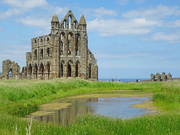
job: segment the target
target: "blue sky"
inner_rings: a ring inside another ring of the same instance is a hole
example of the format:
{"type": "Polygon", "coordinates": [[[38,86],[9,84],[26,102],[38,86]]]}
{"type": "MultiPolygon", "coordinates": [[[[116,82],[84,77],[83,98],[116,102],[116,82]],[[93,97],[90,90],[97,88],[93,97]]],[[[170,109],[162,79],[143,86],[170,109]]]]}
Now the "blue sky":
{"type": "Polygon", "coordinates": [[[89,1],[81,0],[57,0],[59,1],[51,0],[0,0],[0,71],[2,71],[2,61],[6,59],[10,59],[18,63],[21,67],[26,65],[26,52],[31,52],[31,38],[41,36],[50,33],[50,22],[53,14],[56,13],[61,21],[69,9],[72,11],[78,21],[80,20],[80,16],[84,13],[88,27],[88,34],[89,48],[94,54],[98,62],[99,70],[99,78],[150,78],[151,73],[155,74],[158,73],[166,72],[166,74],[171,73],[173,77],[180,77],[180,52],[179,54],[180,46],[180,0],[100,0],[93,0],[89,1]]]}

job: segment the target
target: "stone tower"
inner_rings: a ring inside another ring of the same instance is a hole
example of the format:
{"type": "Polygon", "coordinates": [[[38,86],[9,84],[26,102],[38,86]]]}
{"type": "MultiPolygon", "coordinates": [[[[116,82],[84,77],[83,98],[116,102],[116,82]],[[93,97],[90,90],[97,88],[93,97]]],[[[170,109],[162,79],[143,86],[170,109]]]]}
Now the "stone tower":
{"type": "Polygon", "coordinates": [[[56,14],[53,15],[51,22],[51,31],[49,35],[45,35],[40,37],[38,37],[31,39],[31,52],[26,52],[26,67],[23,67],[22,78],[33,79],[40,79],[44,80],[56,78],[67,77],[78,78],[82,78],[92,80],[98,80],[98,70],[97,61],[94,56],[88,48],[87,24],[84,15],[81,16],[79,23],[76,19],[71,10],[69,10],[65,17],[60,22],[56,14]]]}

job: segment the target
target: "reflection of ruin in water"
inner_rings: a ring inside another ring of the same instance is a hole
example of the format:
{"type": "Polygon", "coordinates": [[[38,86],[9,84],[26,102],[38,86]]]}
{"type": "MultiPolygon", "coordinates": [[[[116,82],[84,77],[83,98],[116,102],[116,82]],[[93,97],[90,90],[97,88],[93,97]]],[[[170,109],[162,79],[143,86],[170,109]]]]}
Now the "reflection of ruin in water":
{"type": "Polygon", "coordinates": [[[86,99],[68,99],[67,101],[63,101],[63,103],[68,102],[68,103],[72,103],[72,105],[70,107],[61,109],[59,110],[47,110],[45,111],[49,111],[53,112],[48,115],[34,116],[28,116],[30,117],[37,120],[47,122],[53,122],[51,123],[66,125],[75,121],[76,118],[80,115],[92,113],[96,110],[95,107],[91,106],[92,107],[87,106],[84,104],[82,103],[91,102],[98,102],[98,98],[90,98],[86,99]]]}
{"type": "Polygon", "coordinates": [[[152,106],[148,109],[143,108],[139,107],[134,107],[135,104],[141,104],[144,102],[142,101],[147,101],[152,102],[152,98],[151,96],[147,96],[143,97],[139,96],[141,97],[108,97],[102,98],[104,97],[98,98],[66,98],[54,101],[55,102],[43,105],[42,104],[42,108],[38,111],[31,114],[28,118],[31,118],[46,122],[51,122],[55,124],[58,124],[67,125],[74,122],[77,117],[81,115],[90,114],[95,114],[116,118],[126,119],[136,117],[147,114],[157,113],[156,111],[154,112],[152,106]]]}

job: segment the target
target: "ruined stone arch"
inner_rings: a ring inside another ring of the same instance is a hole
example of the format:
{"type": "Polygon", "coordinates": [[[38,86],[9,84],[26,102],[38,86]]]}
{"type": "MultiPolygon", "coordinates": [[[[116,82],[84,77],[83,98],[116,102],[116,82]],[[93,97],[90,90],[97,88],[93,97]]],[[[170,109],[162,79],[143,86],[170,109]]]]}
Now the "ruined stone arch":
{"type": "Polygon", "coordinates": [[[39,67],[39,71],[40,79],[43,79],[44,75],[44,66],[42,62],[39,67]]]}
{"type": "Polygon", "coordinates": [[[29,64],[28,69],[28,74],[32,75],[32,66],[33,65],[29,64]]]}
{"type": "Polygon", "coordinates": [[[26,73],[27,72],[27,68],[25,67],[22,68],[22,73],[26,73]]]}
{"type": "Polygon", "coordinates": [[[72,77],[72,71],[73,61],[71,60],[70,59],[67,63],[67,77],[72,77]]]}
{"type": "Polygon", "coordinates": [[[51,39],[48,37],[45,39],[48,41],[51,39]]]}
{"type": "Polygon", "coordinates": [[[8,75],[8,79],[13,78],[13,73],[14,73],[12,69],[13,68],[9,68],[8,75]]]}
{"type": "Polygon", "coordinates": [[[63,28],[65,29],[67,25],[67,21],[68,20],[64,19],[63,24],[63,28]]]}

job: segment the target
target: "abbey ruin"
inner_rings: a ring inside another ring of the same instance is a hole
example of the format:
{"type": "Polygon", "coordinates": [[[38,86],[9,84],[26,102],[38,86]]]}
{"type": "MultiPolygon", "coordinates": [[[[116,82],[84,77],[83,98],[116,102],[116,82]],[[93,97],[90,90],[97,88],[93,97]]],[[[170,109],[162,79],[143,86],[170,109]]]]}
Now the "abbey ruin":
{"type": "Polygon", "coordinates": [[[170,73],[166,75],[165,72],[162,72],[161,76],[158,72],[156,75],[152,74],[151,75],[151,81],[171,81],[172,79],[172,75],[170,73]]]}
{"type": "Polygon", "coordinates": [[[22,68],[22,72],[20,72],[20,66],[15,62],[8,59],[8,60],[3,61],[2,68],[3,69],[1,79],[9,79],[9,73],[12,72],[12,79],[38,79],[45,80],[49,79],[65,77],[80,78],[92,80],[98,80],[98,68],[97,61],[92,53],[88,48],[87,24],[84,15],[81,16],[79,23],[74,16],[71,10],[69,10],[65,17],[64,17],[60,23],[57,15],[54,14],[51,21],[51,31],[49,35],[45,35],[40,37],[32,38],[31,41],[31,52],[26,52],[26,66],[22,68]]]}

